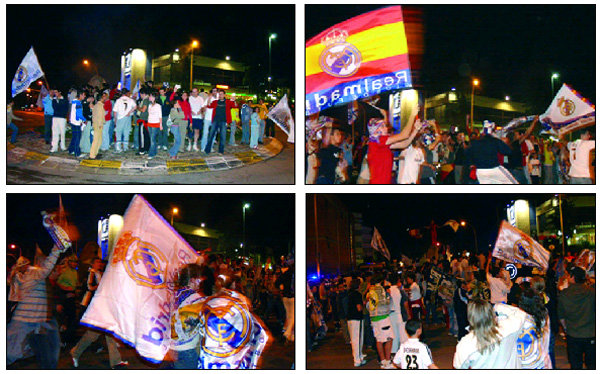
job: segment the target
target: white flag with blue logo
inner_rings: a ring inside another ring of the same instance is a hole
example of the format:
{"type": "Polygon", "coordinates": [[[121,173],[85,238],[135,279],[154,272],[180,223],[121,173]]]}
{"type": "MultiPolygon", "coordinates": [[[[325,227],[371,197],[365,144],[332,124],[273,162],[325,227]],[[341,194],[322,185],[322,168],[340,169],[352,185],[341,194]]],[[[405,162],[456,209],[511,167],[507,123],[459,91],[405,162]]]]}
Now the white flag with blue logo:
{"type": "Polygon", "coordinates": [[[506,221],[503,221],[501,225],[496,243],[492,252],[492,256],[513,263],[519,263],[526,266],[536,267],[547,271],[550,254],[546,249],[526,234],[506,221]]]}
{"type": "Polygon", "coordinates": [[[567,84],[563,84],[550,105],[544,114],[540,115],[540,120],[544,123],[556,128],[560,128],[578,120],[586,116],[595,115],[595,106],[587,99],[567,84]]]}
{"type": "Polygon", "coordinates": [[[32,46],[23,60],[17,70],[12,82],[12,97],[26,90],[32,82],[44,75],[33,48],[32,46]]]}
{"type": "Polygon", "coordinates": [[[154,363],[162,362],[169,348],[171,336],[171,311],[174,299],[173,283],[175,275],[182,265],[197,262],[198,254],[141,195],[135,195],[125,213],[123,227],[99,286],[87,310],[81,320],[81,324],[106,331],[136,349],[141,356],[154,363]]]}

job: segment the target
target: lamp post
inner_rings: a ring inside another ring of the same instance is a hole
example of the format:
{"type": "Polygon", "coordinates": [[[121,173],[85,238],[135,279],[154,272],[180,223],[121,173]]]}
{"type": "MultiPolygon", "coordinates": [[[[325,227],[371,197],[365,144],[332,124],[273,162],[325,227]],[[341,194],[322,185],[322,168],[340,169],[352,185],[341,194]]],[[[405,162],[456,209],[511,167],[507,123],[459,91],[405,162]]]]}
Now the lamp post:
{"type": "Polygon", "coordinates": [[[473,119],[474,107],[474,93],[475,87],[479,85],[479,80],[477,79],[473,79],[472,84],[471,103],[470,117],[471,119],[471,129],[473,129],[474,117],[473,119]]]}
{"type": "Polygon", "coordinates": [[[478,248],[478,246],[476,232],[475,228],[470,224],[463,220],[463,221],[460,222],[460,225],[464,227],[468,225],[469,226],[472,228],[474,236],[475,246],[476,253],[479,253],[478,248]]]}
{"type": "Polygon", "coordinates": [[[94,69],[96,73],[96,75],[99,75],[98,70],[96,65],[91,63],[88,59],[84,59],[82,62],[85,67],[88,67],[93,66],[94,69]]]}
{"type": "Polygon", "coordinates": [[[171,214],[172,212],[171,219],[171,226],[173,226],[174,220],[174,215],[178,214],[178,208],[174,207],[176,208],[173,208],[171,214]]]}
{"type": "Polygon", "coordinates": [[[248,203],[244,203],[243,208],[243,239],[242,239],[244,254],[245,254],[247,246],[246,244],[245,237],[245,230],[246,232],[245,223],[245,218],[246,210],[250,208],[250,204],[248,203]]]}
{"type": "Polygon", "coordinates": [[[271,41],[277,37],[277,34],[274,33],[269,35],[269,40],[268,38],[269,44],[269,75],[268,79],[269,83],[269,94],[271,90],[271,82],[272,78],[271,73],[271,41]]]}
{"type": "Polygon", "coordinates": [[[197,40],[193,40],[191,46],[191,51],[190,70],[190,91],[192,90],[193,78],[193,64],[194,48],[198,46],[198,44],[199,44],[197,40]]]}
{"type": "Polygon", "coordinates": [[[557,73],[553,73],[551,76],[551,98],[554,94],[554,79],[558,79],[559,78],[559,74],[557,73]]]}

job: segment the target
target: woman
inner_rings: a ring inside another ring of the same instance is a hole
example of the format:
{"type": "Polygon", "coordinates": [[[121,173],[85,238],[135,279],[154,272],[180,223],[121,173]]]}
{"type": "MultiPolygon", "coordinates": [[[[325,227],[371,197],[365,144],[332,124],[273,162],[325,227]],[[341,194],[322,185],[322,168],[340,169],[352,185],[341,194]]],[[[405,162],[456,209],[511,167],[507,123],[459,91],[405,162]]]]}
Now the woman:
{"type": "Polygon", "coordinates": [[[174,136],[174,143],[169,151],[170,159],[177,159],[177,154],[180,149],[181,145],[181,136],[180,127],[186,127],[189,122],[185,118],[185,114],[182,109],[179,101],[175,101],[174,105],[170,112],[170,117],[172,124],[170,130],[174,136]]]}
{"type": "MultiPolygon", "coordinates": [[[[82,110],[86,121],[85,127],[82,129],[82,133],[81,137],[80,144],[81,153],[89,153],[91,149],[91,143],[90,139],[92,135],[92,110],[95,104],[93,96],[87,94],[87,96],[82,104],[83,106],[82,110]]],[[[100,136],[102,134],[97,134],[100,136]]]]}
{"type": "Polygon", "coordinates": [[[148,160],[152,159],[156,156],[158,147],[158,137],[163,128],[162,117],[162,110],[161,105],[156,102],[158,94],[153,91],[148,96],[149,100],[148,111],[148,120],[147,124],[150,140],[150,147],[148,156],[148,160]]]}
{"type": "Polygon", "coordinates": [[[255,107],[253,112],[251,116],[251,129],[250,144],[250,148],[255,149],[259,148],[258,147],[258,142],[260,122],[259,113],[260,109],[259,107],[255,107]]]}
{"type": "Polygon", "coordinates": [[[523,292],[520,298],[518,306],[528,314],[522,331],[517,340],[517,350],[521,363],[523,369],[552,369],[552,365],[549,353],[550,333],[549,324],[550,326],[549,317],[541,295],[536,292],[531,288],[527,288],[523,292]]]}
{"type": "Polygon", "coordinates": [[[179,149],[179,152],[185,152],[185,140],[187,136],[189,124],[191,123],[191,108],[188,99],[188,94],[185,90],[181,94],[181,99],[177,101],[182,110],[184,114],[184,120],[187,121],[187,124],[179,125],[180,139],[181,141],[179,149]]]}

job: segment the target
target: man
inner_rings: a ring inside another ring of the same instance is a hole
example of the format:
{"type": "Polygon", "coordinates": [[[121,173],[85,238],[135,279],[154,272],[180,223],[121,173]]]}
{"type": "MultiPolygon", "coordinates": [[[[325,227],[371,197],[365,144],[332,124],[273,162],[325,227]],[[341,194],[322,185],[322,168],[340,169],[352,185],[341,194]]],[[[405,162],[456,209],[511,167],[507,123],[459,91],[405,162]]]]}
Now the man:
{"type": "Polygon", "coordinates": [[[583,362],[585,362],[586,369],[595,369],[595,329],[596,307],[595,298],[596,294],[594,288],[586,284],[586,271],[579,267],[573,267],[568,273],[568,277],[569,286],[558,294],[558,316],[567,336],[567,354],[571,369],[583,369],[583,362]]]}
{"type": "MultiPolygon", "coordinates": [[[[218,93],[217,88],[212,88],[206,103],[205,104],[204,118],[203,125],[201,145],[200,149],[202,150],[206,149],[208,141],[208,137],[211,130],[211,127],[213,115],[213,109],[208,106],[214,101],[218,99],[218,93]]],[[[212,149],[213,144],[209,145],[212,149]]]]}
{"type": "Polygon", "coordinates": [[[138,128],[137,129],[139,136],[139,144],[138,155],[143,155],[149,152],[151,144],[149,129],[147,125],[149,115],[148,110],[150,102],[148,96],[149,98],[149,90],[145,87],[140,90],[139,94],[140,98],[138,102],[138,106],[137,117],[138,117],[137,124],[138,128]]]}
{"type": "Polygon", "coordinates": [[[390,281],[393,285],[388,289],[392,300],[392,304],[390,314],[390,319],[394,333],[394,339],[392,344],[391,353],[395,354],[398,350],[401,344],[405,343],[408,339],[405,328],[405,322],[407,318],[406,312],[403,307],[403,299],[405,299],[405,295],[403,295],[402,284],[402,278],[395,273],[392,273],[390,277],[390,281]]]}
{"type": "Polygon", "coordinates": [[[223,155],[226,141],[226,133],[227,123],[231,123],[231,108],[236,107],[236,103],[234,101],[225,99],[225,90],[220,89],[218,92],[218,100],[212,102],[208,107],[209,108],[213,109],[211,122],[213,123],[210,132],[208,142],[205,149],[205,153],[208,154],[211,152],[212,144],[217,132],[220,132],[219,149],[219,153],[223,155]]]}
{"type": "Polygon", "coordinates": [[[95,136],[94,136],[90,151],[90,159],[94,159],[97,157],[98,151],[101,147],[104,141],[109,141],[108,139],[104,139],[104,130],[106,118],[105,103],[108,99],[108,93],[103,93],[98,99],[92,110],[92,121],[93,129],[95,136]]]}
{"type": "Polygon", "coordinates": [[[66,328],[65,339],[67,343],[74,343],[76,337],[75,335],[78,324],[76,309],[76,296],[75,292],[78,285],[78,276],[77,272],[78,260],[75,255],[72,255],[67,258],[67,267],[60,275],[57,280],[57,285],[61,291],[61,304],[63,308],[65,318],[66,328]]]}
{"type": "Polygon", "coordinates": [[[490,290],[490,301],[492,304],[503,303],[507,303],[507,297],[510,290],[512,286],[512,282],[510,281],[510,277],[505,269],[501,269],[495,266],[490,274],[491,252],[490,252],[487,263],[486,268],[486,276],[487,280],[490,290]]]}
{"type": "Polygon", "coordinates": [[[581,134],[579,139],[575,141],[567,143],[566,149],[568,150],[569,154],[570,169],[569,170],[570,184],[594,184],[595,176],[593,164],[595,160],[595,140],[590,139],[592,138],[590,131],[586,129],[581,134]]]}
{"type": "Polygon", "coordinates": [[[76,91],[76,98],[72,100],[69,119],[69,123],[71,127],[72,132],[72,136],[70,144],[68,149],[70,154],[74,155],[76,157],[81,157],[82,155],[80,147],[81,135],[82,131],[82,127],[86,126],[86,119],[83,114],[83,103],[86,95],[84,91],[76,91]]]}
{"type": "Polygon", "coordinates": [[[122,95],[115,102],[113,109],[115,114],[114,119],[116,123],[115,127],[116,135],[115,151],[119,153],[128,149],[129,147],[129,139],[131,127],[131,116],[137,107],[136,102],[131,98],[131,94],[129,90],[123,88],[122,95]]]}
{"type": "Polygon", "coordinates": [[[55,246],[39,267],[33,267],[26,263],[18,269],[15,281],[19,290],[19,302],[14,312],[12,319],[7,327],[7,338],[6,342],[7,356],[7,365],[10,365],[20,358],[25,358],[29,347],[33,350],[42,369],[56,369],[60,351],[60,341],[57,323],[52,316],[51,310],[48,306],[48,298],[46,290],[46,279],[54,268],[61,251],[55,246]]]}
{"type": "Polygon", "coordinates": [[[55,90],[52,102],[53,111],[52,128],[52,135],[51,148],[50,152],[54,153],[58,151],[60,140],[60,149],[63,151],[67,150],[65,137],[67,116],[69,109],[69,103],[67,99],[63,97],[61,90],[55,90]]]}
{"type": "Polygon", "coordinates": [[[249,145],[250,141],[250,118],[252,114],[252,110],[251,106],[253,101],[249,101],[243,103],[240,111],[242,127],[242,135],[241,144],[249,145]]]}
{"type": "Polygon", "coordinates": [[[373,278],[373,284],[369,289],[366,296],[366,303],[369,313],[374,336],[376,341],[376,346],[382,369],[396,369],[391,360],[391,351],[394,335],[389,316],[390,310],[390,297],[381,284],[384,279],[384,275],[378,272],[373,278]]]}
{"type": "Polygon", "coordinates": [[[281,269],[283,273],[277,278],[276,284],[281,291],[282,299],[286,314],[283,337],[289,342],[294,342],[294,293],[293,289],[294,273],[293,268],[289,265],[293,266],[293,262],[286,261],[281,269]]]}
{"type": "Polygon", "coordinates": [[[191,95],[188,100],[190,104],[192,117],[192,127],[194,134],[193,147],[191,142],[188,146],[187,151],[189,151],[192,149],[195,151],[199,151],[197,143],[203,128],[203,116],[204,106],[206,106],[205,99],[201,96],[199,96],[198,88],[192,88],[191,95]]]}
{"type": "Polygon", "coordinates": [[[46,144],[50,144],[52,136],[52,121],[54,113],[52,103],[53,90],[49,90],[48,94],[43,97],[42,101],[44,109],[44,123],[45,125],[44,136],[46,144]]]}
{"type": "Polygon", "coordinates": [[[408,311],[411,319],[419,320],[425,316],[424,305],[420,287],[416,282],[414,273],[408,273],[406,278],[406,282],[408,286],[409,290],[409,305],[410,307],[408,311]]]}
{"type": "Polygon", "coordinates": [[[533,150],[533,144],[528,139],[538,121],[538,117],[536,116],[532,123],[526,131],[526,132],[522,134],[518,131],[512,132],[507,135],[511,152],[508,156],[508,166],[509,170],[515,179],[521,184],[531,184],[531,182],[527,165],[527,159],[530,152],[530,146],[533,150]]]}
{"type": "Polygon", "coordinates": [[[343,162],[343,151],[340,147],[343,140],[343,133],[341,129],[333,127],[331,130],[330,144],[325,148],[321,148],[318,153],[318,158],[319,164],[318,175],[316,180],[316,184],[334,184],[336,181],[336,170],[338,164],[342,164],[342,173],[345,173],[345,162],[343,162]]]}
{"type": "Polygon", "coordinates": [[[23,121],[23,119],[14,115],[13,111],[14,101],[11,100],[7,105],[7,130],[10,129],[12,130],[11,139],[10,141],[12,145],[16,142],[18,131],[18,127],[12,122],[15,121],[23,121]]]}
{"type": "Polygon", "coordinates": [[[168,146],[169,128],[167,125],[168,120],[172,106],[171,102],[167,96],[165,87],[161,87],[159,90],[159,96],[157,102],[161,105],[162,115],[162,129],[159,135],[159,139],[158,146],[163,148],[163,150],[167,150],[168,146]]]}
{"type": "Polygon", "coordinates": [[[104,101],[105,121],[103,128],[102,137],[102,143],[100,149],[103,151],[107,151],[110,147],[114,140],[114,130],[115,124],[113,118],[113,102],[109,99],[110,95],[108,89],[103,92],[108,95],[106,100],[104,101]]]}

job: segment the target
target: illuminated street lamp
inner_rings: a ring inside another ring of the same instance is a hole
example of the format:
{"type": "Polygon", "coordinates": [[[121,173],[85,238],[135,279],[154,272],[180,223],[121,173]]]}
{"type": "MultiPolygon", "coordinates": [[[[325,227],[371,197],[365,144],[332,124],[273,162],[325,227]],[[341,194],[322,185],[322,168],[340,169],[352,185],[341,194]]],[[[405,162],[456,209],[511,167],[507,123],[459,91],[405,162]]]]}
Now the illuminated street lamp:
{"type": "Polygon", "coordinates": [[[559,78],[559,74],[557,73],[553,73],[551,76],[551,96],[555,95],[554,94],[554,79],[558,79],[559,78]]]}
{"type": "Polygon", "coordinates": [[[97,76],[98,74],[98,70],[96,65],[91,63],[88,59],[84,59],[82,63],[87,67],[93,66],[96,73],[97,76]]]}
{"type": "Polygon", "coordinates": [[[477,240],[476,231],[474,227],[465,221],[463,219],[460,223],[461,226],[464,227],[468,225],[469,226],[472,228],[474,236],[475,246],[476,252],[479,253],[478,248],[477,240]]]}
{"type": "MultiPolygon", "coordinates": [[[[272,76],[271,71],[271,41],[277,37],[277,34],[274,33],[269,35],[269,40],[268,38],[269,44],[269,77],[271,77],[272,76]]],[[[269,79],[269,92],[271,89],[271,79],[269,79]]]]}
{"type": "Polygon", "coordinates": [[[474,120],[473,116],[474,114],[474,91],[476,86],[479,86],[479,82],[480,83],[478,79],[473,79],[472,84],[471,103],[471,109],[470,113],[471,117],[471,128],[473,128],[473,124],[474,120]]]}
{"type": "Polygon", "coordinates": [[[510,101],[510,96],[505,96],[505,101],[510,101]]]}
{"type": "Polygon", "coordinates": [[[250,204],[248,203],[244,203],[243,208],[243,238],[242,242],[245,243],[246,243],[245,236],[245,231],[246,229],[245,224],[245,220],[246,210],[250,208],[250,204]]]}
{"type": "Polygon", "coordinates": [[[174,215],[178,214],[178,208],[176,207],[172,209],[171,222],[171,226],[173,226],[173,223],[174,215]]]}
{"type": "Polygon", "coordinates": [[[228,61],[230,61],[230,56],[226,56],[225,59],[228,61]]]}
{"type": "Polygon", "coordinates": [[[202,228],[206,228],[204,227],[206,226],[204,222],[202,222],[201,225],[202,228]]]}
{"type": "Polygon", "coordinates": [[[194,48],[198,46],[199,44],[197,40],[193,40],[191,46],[191,51],[190,70],[190,91],[192,90],[193,76],[193,64],[194,48]]]}

